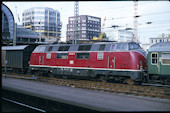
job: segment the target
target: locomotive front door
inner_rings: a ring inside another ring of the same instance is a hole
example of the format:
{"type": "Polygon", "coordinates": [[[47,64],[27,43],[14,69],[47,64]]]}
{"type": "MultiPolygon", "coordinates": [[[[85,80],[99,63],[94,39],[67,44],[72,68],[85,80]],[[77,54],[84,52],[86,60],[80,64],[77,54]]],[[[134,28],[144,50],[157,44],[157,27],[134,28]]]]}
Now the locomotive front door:
{"type": "Polygon", "coordinates": [[[112,69],[115,69],[116,67],[116,63],[115,62],[116,58],[114,54],[114,52],[111,52],[108,58],[108,62],[109,66],[108,67],[112,69]]]}
{"type": "Polygon", "coordinates": [[[39,57],[39,65],[44,65],[44,55],[41,53],[39,57]]]}
{"type": "Polygon", "coordinates": [[[115,44],[113,44],[110,49],[110,51],[113,51],[109,53],[108,60],[108,68],[115,69],[116,68],[116,64],[115,60],[116,62],[115,49],[115,44]]]}

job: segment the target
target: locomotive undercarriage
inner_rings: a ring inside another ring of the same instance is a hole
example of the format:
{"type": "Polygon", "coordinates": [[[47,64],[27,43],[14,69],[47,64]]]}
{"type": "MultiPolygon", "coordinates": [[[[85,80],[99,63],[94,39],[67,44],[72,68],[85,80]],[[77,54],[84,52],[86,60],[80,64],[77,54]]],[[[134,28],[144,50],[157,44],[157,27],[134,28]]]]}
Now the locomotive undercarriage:
{"type": "Polygon", "coordinates": [[[32,66],[31,71],[32,69],[31,74],[37,76],[53,76],[71,78],[90,79],[94,79],[98,81],[107,82],[107,81],[112,82],[118,82],[130,84],[140,84],[142,81],[142,76],[141,71],[113,71],[103,70],[85,69],[81,69],[63,68],[55,68],[37,67],[33,67],[32,66]]]}

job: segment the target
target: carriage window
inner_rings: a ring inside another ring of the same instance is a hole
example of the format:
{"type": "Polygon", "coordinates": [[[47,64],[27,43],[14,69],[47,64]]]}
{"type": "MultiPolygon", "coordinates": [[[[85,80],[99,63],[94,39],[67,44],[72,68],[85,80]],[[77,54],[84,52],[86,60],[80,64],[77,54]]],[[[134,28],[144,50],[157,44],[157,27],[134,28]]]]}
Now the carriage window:
{"type": "Polygon", "coordinates": [[[104,53],[99,52],[97,55],[97,59],[99,60],[103,60],[104,53]]]}
{"type": "Polygon", "coordinates": [[[89,59],[89,53],[77,53],[77,59],[89,59]]]}
{"type": "Polygon", "coordinates": [[[170,53],[162,53],[162,63],[165,64],[170,64],[170,53]]]}
{"type": "Polygon", "coordinates": [[[151,56],[151,64],[157,64],[158,60],[158,54],[156,53],[152,53],[151,56]]]}
{"type": "Polygon", "coordinates": [[[104,50],[106,45],[105,44],[101,44],[103,45],[100,45],[99,50],[104,50]]]}
{"type": "Polygon", "coordinates": [[[71,46],[60,46],[58,50],[59,51],[68,51],[70,47],[71,46]]]}
{"type": "Polygon", "coordinates": [[[91,49],[91,45],[80,45],[78,49],[78,51],[89,51],[91,49]]]}
{"type": "Polygon", "coordinates": [[[57,53],[57,59],[68,59],[68,53],[57,53]]]}

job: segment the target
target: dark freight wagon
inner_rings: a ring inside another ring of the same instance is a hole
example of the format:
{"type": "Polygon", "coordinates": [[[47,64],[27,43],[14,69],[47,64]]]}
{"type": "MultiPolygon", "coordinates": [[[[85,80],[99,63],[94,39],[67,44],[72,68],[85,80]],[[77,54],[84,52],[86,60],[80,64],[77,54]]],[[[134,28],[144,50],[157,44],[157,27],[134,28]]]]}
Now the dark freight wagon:
{"type": "Polygon", "coordinates": [[[34,45],[19,45],[17,46],[2,46],[2,69],[4,70],[5,65],[5,61],[7,61],[7,65],[6,66],[8,71],[10,71],[20,73],[26,73],[28,70],[29,66],[30,56],[32,52],[36,46],[34,45]]]}
{"type": "Polygon", "coordinates": [[[149,78],[150,80],[159,81],[163,81],[164,83],[168,83],[166,82],[170,81],[170,42],[163,42],[161,43],[160,43],[153,45],[149,48],[148,55],[148,72],[149,78]]]}

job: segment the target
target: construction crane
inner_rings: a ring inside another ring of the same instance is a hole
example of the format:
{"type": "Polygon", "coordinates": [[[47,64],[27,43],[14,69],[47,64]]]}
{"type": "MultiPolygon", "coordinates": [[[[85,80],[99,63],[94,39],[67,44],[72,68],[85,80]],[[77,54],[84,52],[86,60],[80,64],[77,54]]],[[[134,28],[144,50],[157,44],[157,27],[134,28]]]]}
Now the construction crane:
{"type": "Polygon", "coordinates": [[[93,40],[101,40],[103,37],[103,30],[105,25],[106,17],[105,17],[103,22],[102,29],[101,34],[100,32],[99,38],[97,37],[93,37],[93,40]]]}

